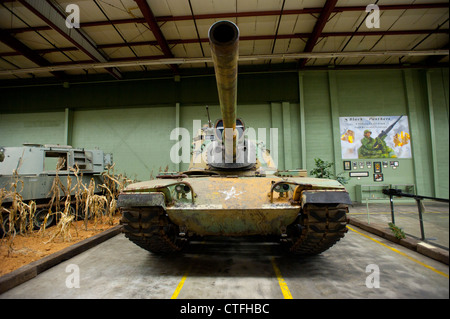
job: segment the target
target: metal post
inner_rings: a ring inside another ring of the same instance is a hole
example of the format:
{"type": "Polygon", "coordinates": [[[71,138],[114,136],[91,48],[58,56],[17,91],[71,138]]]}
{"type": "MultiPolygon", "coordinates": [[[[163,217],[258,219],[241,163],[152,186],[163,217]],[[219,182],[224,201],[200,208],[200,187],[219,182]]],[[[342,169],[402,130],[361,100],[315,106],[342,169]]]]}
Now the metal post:
{"type": "Polygon", "coordinates": [[[368,224],[370,224],[370,220],[369,213],[370,215],[369,210],[369,201],[368,203],[369,199],[367,197],[366,200],[366,206],[367,218],[368,224]]]}
{"type": "Polygon", "coordinates": [[[416,197],[416,202],[418,207],[419,217],[420,226],[421,234],[421,240],[425,240],[424,228],[422,216],[422,206],[421,199],[417,198],[416,197]]]}
{"type": "Polygon", "coordinates": [[[393,200],[393,196],[392,195],[388,196],[390,197],[390,202],[391,216],[392,222],[395,226],[394,210],[393,200]]]}

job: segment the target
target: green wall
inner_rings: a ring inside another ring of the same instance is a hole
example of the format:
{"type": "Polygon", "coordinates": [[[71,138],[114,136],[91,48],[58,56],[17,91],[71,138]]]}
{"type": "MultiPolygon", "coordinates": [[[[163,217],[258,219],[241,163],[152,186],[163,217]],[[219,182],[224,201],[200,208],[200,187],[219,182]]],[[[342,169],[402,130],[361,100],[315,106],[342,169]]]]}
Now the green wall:
{"type": "MultiPolygon", "coordinates": [[[[415,184],[417,194],[448,198],[449,139],[448,132],[449,96],[448,69],[358,70],[349,71],[339,70],[241,74],[238,83],[238,114],[249,127],[266,128],[266,140],[270,149],[269,128],[278,128],[278,163],[280,169],[303,168],[311,171],[316,157],[335,163],[335,173],[343,172],[340,144],[339,117],[408,115],[413,155],[411,159],[397,159],[400,164],[399,169],[383,168],[385,185],[415,184]]],[[[24,142],[48,144],[70,144],[76,147],[97,148],[113,153],[116,169],[131,178],[144,180],[156,175],[159,170],[167,168],[172,171],[187,169],[188,163],[175,164],[170,161],[169,151],[176,142],[169,139],[171,131],[178,126],[187,128],[192,135],[193,120],[207,121],[205,105],[209,105],[211,121],[220,117],[214,77],[210,76],[186,76],[175,82],[173,78],[131,80],[122,82],[108,81],[93,83],[71,83],[69,88],[53,85],[0,88],[0,146],[17,146],[24,142]]],[[[357,198],[357,185],[381,185],[373,181],[373,175],[371,170],[369,177],[351,178],[347,188],[353,200],[357,198]]]]}
{"type": "Polygon", "coordinates": [[[431,131],[430,132],[433,141],[430,145],[431,151],[430,153],[433,167],[433,186],[436,192],[436,197],[449,198],[449,76],[448,69],[442,69],[440,70],[432,70],[427,73],[427,80],[429,115],[431,131]]]}
{"type": "Polygon", "coordinates": [[[0,146],[19,146],[24,143],[41,144],[43,140],[48,144],[65,144],[64,133],[65,135],[65,116],[64,112],[46,112],[42,113],[5,114],[0,113],[0,146]]]}
{"type": "Polygon", "coordinates": [[[160,169],[164,170],[169,163],[168,170],[175,170],[175,165],[171,163],[169,155],[170,147],[169,138],[170,132],[175,124],[175,107],[150,107],[148,108],[136,108],[104,110],[73,111],[73,122],[72,145],[76,147],[93,148],[97,147],[107,152],[113,153],[113,157],[116,164],[115,169],[119,172],[126,174],[129,178],[142,180],[149,179],[151,173],[155,177],[160,169]]]}

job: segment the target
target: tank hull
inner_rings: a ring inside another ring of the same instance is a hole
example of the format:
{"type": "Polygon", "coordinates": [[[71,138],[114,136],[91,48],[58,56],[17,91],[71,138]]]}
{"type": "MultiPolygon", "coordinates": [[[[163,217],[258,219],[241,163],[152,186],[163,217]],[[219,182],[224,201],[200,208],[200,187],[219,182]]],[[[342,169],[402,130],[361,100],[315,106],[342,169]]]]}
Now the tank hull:
{"type": "Polygon", "coordinates": [[[225,210],[215,205],[206,205],[204,206],[198,206],[193,209],[181,209],[173,208],[167,210],[168,217],[173,223],[184,226],[195,234],[203,236],[241,236],[264,235],[280,235],[282,228],[294,222],[300,210],[293,207],[270,207],[238,209],[231,209],[225,210]]]}
{"type": "Polygon", "coordinates": [[[160,210],[167,217],[169,222],[179,228],[179,232],[187,235],[214,236],[237,236],[270,235],[283,236],[286,232],[288,227],[296,222],[301,215],[305,204],[327,204],[335,205],[344,203],[350,204],[348,194],[342,186],[337,181],[308,178],[282,178],[274,176],[266,177],[222,177],[208,177],[153,180],[129,185],[119,197],[119,205],[125,210],[160,210]],[[190,192],[185,196],[178,198],[177,193],[172,190],[177,185],[189,185],[190,192]],[[270,190],[278,183],[290,185],[289,190],[282,194],[270,190]],[[318,195],[322,198],[317,201],[318,195]]]}

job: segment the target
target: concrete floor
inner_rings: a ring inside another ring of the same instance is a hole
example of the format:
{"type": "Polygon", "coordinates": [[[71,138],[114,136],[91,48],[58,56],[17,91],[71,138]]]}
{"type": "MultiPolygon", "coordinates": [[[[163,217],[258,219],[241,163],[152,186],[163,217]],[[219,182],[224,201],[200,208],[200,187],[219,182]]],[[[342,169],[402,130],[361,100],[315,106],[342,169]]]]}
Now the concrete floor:
{"type": "Polygon", "coordinates": [[[47,299],[70,298],[138,298],[167,299],[174,297],[181,299],[286,299],[281,287],[295,299],[418,298],[449,298],[448,266],[351,226],[352,230],[343,239],[330,249],[320,255],[307,258],[292,257],[282,254],[276,244],[232,241],[205,243],[192,243],[182,255],[174,257],[163,257],[154,255],[133,244],[121,234],[81,254],[46,271],[34,278],[2,294],[0,298],[42,298],[47,299]],[[369,288],[365,282],[376,275],[373,264],[379,269],[379,288],[369,288]],[[79,288],[68,288],[75,283],[79,273],[79,288]]]}

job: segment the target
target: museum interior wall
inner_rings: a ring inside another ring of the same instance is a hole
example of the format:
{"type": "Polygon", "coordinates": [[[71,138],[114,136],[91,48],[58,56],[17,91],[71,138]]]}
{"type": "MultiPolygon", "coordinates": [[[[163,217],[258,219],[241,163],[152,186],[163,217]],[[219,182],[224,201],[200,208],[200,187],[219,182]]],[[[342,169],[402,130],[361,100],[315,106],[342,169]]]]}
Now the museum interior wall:
{"type": "MultiPolygon", "coordinates": [[[[318,158],[334,163],[334,172],[348,178],[347,188],[353,201],[363,201],[368,197],[378,198],[381,188],[389,186],[426,196],[448,198],[449,154],[449,97],[448,68],[442,69],[336,70],[290,72],[240,73],[238,84],[238,117],[242,118],[247,127],[253,127],[277,159],[279,169],[305,169],[309,171],[314,167],[314,159],[318,158]],[[360,153],[365,131],[370,131],[373,139],[395,124],[383,137],[378,152],[360,153]]],[[[212,121],[220,117],[214,76],[193,76],[170,78],[70,83],[69,87],[48,84],[0,88],[0,146],[19,146],[23,143],[52,144],[69,144],[75,147],[98,148],[114,154],[115,170],[137,180],[145,180],[157,175],[160,170],[178,171],[187,170],[189,163],[173,163],[169,155],[177,141],[169,138],[175,127],[187,128],[192,137],[195,120],[208,121],[206,104],[212,121]]]]}

